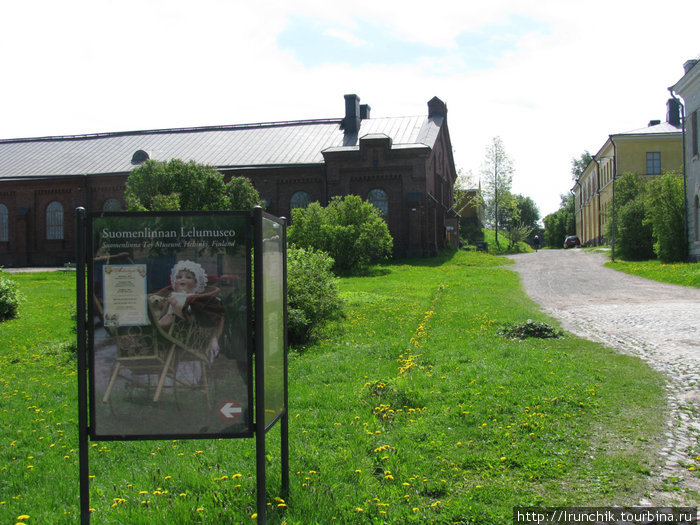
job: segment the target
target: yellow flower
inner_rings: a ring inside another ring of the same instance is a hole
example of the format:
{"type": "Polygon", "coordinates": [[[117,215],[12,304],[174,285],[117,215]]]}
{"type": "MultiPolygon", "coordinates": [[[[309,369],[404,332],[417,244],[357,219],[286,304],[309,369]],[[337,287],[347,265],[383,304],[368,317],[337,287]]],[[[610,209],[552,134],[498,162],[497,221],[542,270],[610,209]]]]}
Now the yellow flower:
{"type": "Polygon", "coordinates": [[[29,515],[21,515],[16,518],[19,521],[27,520],[31,518],[30,517],[29,515]]]}

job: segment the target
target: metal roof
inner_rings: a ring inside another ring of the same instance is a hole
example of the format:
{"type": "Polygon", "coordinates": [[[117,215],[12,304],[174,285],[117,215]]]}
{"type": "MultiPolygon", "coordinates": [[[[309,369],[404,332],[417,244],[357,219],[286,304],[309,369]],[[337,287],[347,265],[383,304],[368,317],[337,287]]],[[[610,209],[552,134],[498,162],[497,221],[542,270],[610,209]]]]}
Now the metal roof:
{"type": "Polygon", "coordinates": [[[679,128],[672,125],[667,122],[660,122],[660,123],[652,125],[642,128],[625,132],[614,134],[614,136],[635,135],[667,134],[681,134],[682,130],[679,128]]]}
{"type": "Polygon", "coordinates": [[[320,164],[324,163],[322,151],[331,148],[355,149],[362,137],[369,134],[384,134],[392,138],[393,147],[402,149],[411,145],[433,147],[443,121],[442,117],[415,116],[408,117],[362,119],[358,133],[344,134],[340,119],[300,121],[209,127],[155,130],[82,135],[0,140],[0,179],[42,178],[52,176],[65,176],[128,173],[138,165],[132,163],[133,154],[140,150],[146,151],[151,159],[165,161],[175,158],[223,168],[320,164]]]}

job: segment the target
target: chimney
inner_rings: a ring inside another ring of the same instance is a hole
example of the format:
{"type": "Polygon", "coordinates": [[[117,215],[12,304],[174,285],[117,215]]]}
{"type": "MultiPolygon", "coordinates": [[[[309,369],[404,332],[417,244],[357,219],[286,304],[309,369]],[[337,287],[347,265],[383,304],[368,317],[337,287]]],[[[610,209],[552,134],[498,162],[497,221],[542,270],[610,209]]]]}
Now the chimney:
{"type": "Polygon", "coordinates": [[[671,125],[675,127],[680,128],[681,124],[680,111],[680,104],[678,100],[671,98],[667,100],[667,110],[666,121],[671,125]]]}
{"type": "Polygon", "coordinates": [[[371,108],[368,104],[363,104],[361,105],[360,106],[360,116],[361,120],[366,120],[370,118],[370,114],[371,108]]]}
{"type": "Polygon", "coordinates": [[[445,103],[437,97],[433,97],[428,103],[428,108],[429,112],[428,116],[429,118],[438,117],[446,118],[447,114],[447,107],[445,103]]]}
{"type": "Polygon", "coordinates": [[[698,63],[698,59],[692,59],[687,61],[683,64],[684,70],[685,74],[689,73],[692,68],[698,63]]]}
{"type": "Polygon", "coordinates": [[[648,124],[648,128],[649,127],[655,126],[660,124],[662,122],[659,120],[650,120],[648,124]]]}
{"type": "Polygon", "coordinates": [[[345,100],[345,116],[342,123],[342,129],[344,129],[345,134],[351,134],[359,132],[361,118],[360,111],[360,97],[354,94],[347,94],[344,96],[345,100]]]}

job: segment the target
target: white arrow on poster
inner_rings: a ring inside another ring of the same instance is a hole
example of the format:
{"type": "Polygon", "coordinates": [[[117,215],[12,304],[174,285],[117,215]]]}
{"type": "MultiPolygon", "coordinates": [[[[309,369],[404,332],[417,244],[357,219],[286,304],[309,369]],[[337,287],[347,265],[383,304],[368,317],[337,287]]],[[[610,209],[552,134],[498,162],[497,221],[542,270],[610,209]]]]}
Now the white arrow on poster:
{"type": "Polygon", "coordinates": [[[226,400],[219,405],[218,409],[219,417],[223,420],[229,422],[234,422],[240,417],[242,413],[242,409],[240,405],[237,401],[233,400],[226,400]]]}

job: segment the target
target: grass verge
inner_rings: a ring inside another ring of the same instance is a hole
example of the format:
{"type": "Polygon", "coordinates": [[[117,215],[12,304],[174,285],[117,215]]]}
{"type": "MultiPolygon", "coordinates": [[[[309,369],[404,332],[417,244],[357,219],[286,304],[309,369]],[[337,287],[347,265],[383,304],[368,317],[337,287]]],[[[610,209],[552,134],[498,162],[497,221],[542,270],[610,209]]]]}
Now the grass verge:
{"type": "MultiPolygon", "coordinates": [[[[569,335],[557,339],[516,341],[496,336],[502,325],[532,320],[550,322],[521,291],[516,274],[500,266],[504,260],[477,252],[458,252],[435,259],[398,262],[376,268],[369,276],[341,279],[340,290],[347,303],[347,318],[328,327],[320,341],[290,354],[291,495],[286,502],[276,500],[279,484],[279,424],[268,436],[268,494],[270,523],[510,523],[513,505],[621,505],[637,503],[648,487],[663,424],[664,404],[663,379],[641,361],[569,335]]],[[[20,274],[16,278],[27,297],[19,319],[0,324],[0,388],[4,405],[0,455],[0,522],[7,523],[29,515],[29,523],[77,523],[78,507],[77,411],[74,363],[67,361],[61,342],[70,336],[70,314],[74,291],[73,277],[56,274],[20,274]]],[[[253,440],[191,440],[185,441],[93,442],[90,450],[92,523],[255,523],[255,449],[253,440]]]]}
{"type": "Polygon", "coordinates": [[[676,263],[666,264],[657,260],[641,261],[624,261],[619,259],[615,261],[609,261],[605,263],[607,267],[630,274],[661,282],[685,286],[700,287],[700,263],[676,263]]]}

